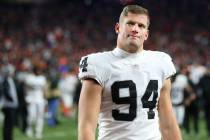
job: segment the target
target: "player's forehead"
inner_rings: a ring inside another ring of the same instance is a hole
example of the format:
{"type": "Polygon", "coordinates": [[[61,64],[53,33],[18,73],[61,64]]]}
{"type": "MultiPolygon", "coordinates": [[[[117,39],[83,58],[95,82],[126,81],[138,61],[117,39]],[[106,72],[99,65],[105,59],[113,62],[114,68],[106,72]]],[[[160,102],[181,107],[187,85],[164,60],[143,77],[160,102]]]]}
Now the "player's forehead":
{"type": "Polygon", "coordinates": [[[133,13],[129,12],[126,16],[123,16],[121,17],[121,21],[122,23],[126,23],[131,21],[132,22],[139,23],[147,25],[148,24],[148,20],[149,20],[147,15],[145,14],[133,13]]]}

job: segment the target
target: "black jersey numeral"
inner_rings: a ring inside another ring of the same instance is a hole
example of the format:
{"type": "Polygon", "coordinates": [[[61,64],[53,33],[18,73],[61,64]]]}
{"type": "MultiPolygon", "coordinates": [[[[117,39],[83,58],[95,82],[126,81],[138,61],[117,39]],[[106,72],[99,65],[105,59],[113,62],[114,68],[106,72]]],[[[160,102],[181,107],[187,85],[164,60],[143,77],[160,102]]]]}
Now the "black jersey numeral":
{"type": "Polygon", "coordinates": [[[141,99],[143,107],[144,108],[149,108],[148,115],[148,119],[154,119],[155,115],[155,112],[153,110],[156,106],[158,94],[157,89],[158,91],[158,81],[156,80],[150,80],[145,92],[142,98],[141,99]],[[149,101],[150,97],[152,97],[152,98],[151,102],[150,99],[149,101]],[[152,96],[153,94],[153,98],[152,96]]]}
{"type": "Polygon", "coordinates": [[[80,69],[81,67],[82,72],[87,72],[87,70],[88,62],[87,64],[88,57],[87,57],[83,58],[83,59],[80,64],[80,69]]]}
{"type": "Polygon", "coordinates": [[[129,113],[120,113],[120,110],[116,109],[112,110],[112,115],[115,120],[128,121],[133,121],[136,116],[137,101],[136,98],[137,97],[136,86],[134,82],[130,80],[128,81],[123,81],[115,82],[111,87],[112,95],[112,99],[114,103],[119,104],[128,104],[130,105],[129,109],[129,113]],[[120,97],[120,89],[122,89],[123,88],[128,88],[129,90],[129,97],[120,97]]]}
{"type": "MultiPolygon", "coordinates": [[[[128,113],[123,113],[118,109],[113,109],[112,111],[112,115],[115,120],[122,121],[132,121],[136,118],[137,112],[137,95],[136,84],[131,80],[128,80],[124,81],[118,81],[113,83],[111,87],[111,91],[112,97],[113,102],[119,105],[122,104],[127,104],[129,105],[129,109],[128,113]],[[127,88],[129,92],[129,96],[125,97],[120,97],[120,89],[124,89],[127,88]]],[[[141,101],[144,109],[145,108],[149,108],[148,115],[148,119],[154,119],[155,115],[154,111],[153,110],[156,106],[158,94],[157,89],[158,91],[158,81],[156,80],[150,80],[149,84],[148,84],[145,92],[141,99],[141,101]],[[152,99],[150,102],[150,97],[152,97],[152,99]]]]}

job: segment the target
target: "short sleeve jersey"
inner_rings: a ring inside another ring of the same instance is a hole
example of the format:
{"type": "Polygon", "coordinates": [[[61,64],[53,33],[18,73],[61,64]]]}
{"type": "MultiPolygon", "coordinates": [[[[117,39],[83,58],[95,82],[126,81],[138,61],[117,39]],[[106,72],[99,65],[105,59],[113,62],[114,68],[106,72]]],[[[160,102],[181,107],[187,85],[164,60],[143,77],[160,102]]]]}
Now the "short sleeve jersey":
{"type": "Polygon", "coordinates": [[[98,140],[142,140],[160,140],[161,136],[159,128],[159,121],[157,107],[161,88],[165,79],[166,79],[173,75],[176,71],[170,56],[166,53],[155,51],[147,51],[145,50],[139,53],[128,53],[116,47],[113,51],[91,54],[82,58],[80,63],[79,78],[82,80],[88,78],[94,78],[103,88],[99,118],[99,133],[98,140]]]}

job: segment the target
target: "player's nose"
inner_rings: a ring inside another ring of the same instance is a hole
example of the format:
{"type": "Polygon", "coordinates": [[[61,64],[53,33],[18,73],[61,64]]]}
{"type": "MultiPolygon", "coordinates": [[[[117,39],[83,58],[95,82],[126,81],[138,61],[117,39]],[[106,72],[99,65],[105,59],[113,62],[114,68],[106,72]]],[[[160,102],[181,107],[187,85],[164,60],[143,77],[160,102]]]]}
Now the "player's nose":
{"type": "Polygon", "coordinates": [[[139,28],[138,25],[139,24],[134,24],[131,29],[132,32],[134,33],[138,33],[139,28]]]}

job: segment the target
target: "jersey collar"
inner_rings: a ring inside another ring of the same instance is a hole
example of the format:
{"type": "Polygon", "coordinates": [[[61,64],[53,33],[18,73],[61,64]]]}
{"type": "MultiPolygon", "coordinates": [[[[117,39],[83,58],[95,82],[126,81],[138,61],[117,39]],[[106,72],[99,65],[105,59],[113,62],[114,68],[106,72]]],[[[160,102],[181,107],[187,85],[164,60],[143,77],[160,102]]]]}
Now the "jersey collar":
{"type": "MultiPolygon", "coordinates": [[[[121,48],[116,47],[112,52],[115,56],[123,58],[127,57],[131,57],[129,56],[134,57],[135,57],[139,55],[140,54],[142,53],[137,52],[139,53],[130,53],[121,49],[121,48]]],[[[144,50],[143,51],[144,53],[144,50]]]]}

